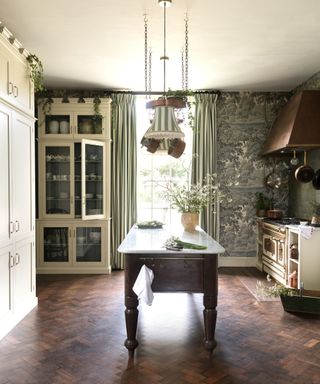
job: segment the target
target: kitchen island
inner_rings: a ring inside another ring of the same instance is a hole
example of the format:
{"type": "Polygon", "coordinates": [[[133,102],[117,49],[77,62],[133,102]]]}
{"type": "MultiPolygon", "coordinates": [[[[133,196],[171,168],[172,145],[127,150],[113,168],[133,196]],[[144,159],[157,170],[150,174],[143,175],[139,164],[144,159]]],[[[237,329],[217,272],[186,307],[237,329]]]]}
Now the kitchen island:
{"type": "Polygon", "coordinates": [[[217,274],[218,254],[223,253],[225,249],[201,229],[199,228],[194,232],[187,232],[179,227],[171,228],[166,226],[162,229],[139,229],[133,226],[117,250],[125,256],[125,315],[127,335],[125,345],[132,357],[137,344],[136,335],[138,316],[139,299],[132,289],[142,266],[145,265],[153,271],[154,277],[152,288],[153,292],[178,292],[203,293],[204,317],[204,347],[211,352],[216,347],[215,332],[217,309],[218,279],[217,274]],[[164,242],[172,236],[176,236],[183,241],[204,246],[207,249],[195,250],[197,249],[168,250],[164,249],[164,242]]]}

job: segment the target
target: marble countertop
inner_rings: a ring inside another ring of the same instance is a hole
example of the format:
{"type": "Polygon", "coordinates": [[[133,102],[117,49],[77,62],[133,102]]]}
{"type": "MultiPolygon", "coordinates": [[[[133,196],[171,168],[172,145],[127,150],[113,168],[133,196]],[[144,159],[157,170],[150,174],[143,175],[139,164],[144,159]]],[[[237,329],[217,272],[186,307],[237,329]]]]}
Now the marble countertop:
{"type": "Polygon", "coordinates": [[[195,254],[218,254],[226,252],[224,248],[210,236],[199,227],[198,226],[195,232],[185,232],[182,227],[171,228],[165,225],[162,229],[138,229],[137,226],[133,226],[117,250],[121,253],[150,253],[155,254],[159,253],[177,254],[181,253],[188,254],[186,253],[195,254]],[[167,239],[172,236],[179,237],[180,240],[204,246],[208,248],[203,250],[185,249],[181,251],[176,251],[166,250],[163,245],[167,239]]]}

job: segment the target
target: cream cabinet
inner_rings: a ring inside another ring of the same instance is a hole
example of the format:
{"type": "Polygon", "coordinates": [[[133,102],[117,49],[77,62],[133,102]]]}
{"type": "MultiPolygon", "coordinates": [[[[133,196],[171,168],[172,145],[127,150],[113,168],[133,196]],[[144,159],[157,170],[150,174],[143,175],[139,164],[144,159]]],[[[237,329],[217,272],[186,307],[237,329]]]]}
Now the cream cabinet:
{"type": "Polygon", "coordinates": [[[0,194],[0,318],[0,339],[8,332],[37,304],[35,285],[35,193],[34,186],[35,182],[34,161],[34,118],[17,109],[16,105],[12,106],[0,99],[0,169],[1,173],[0,194]]]}
{"type": "Polygon", "coordinates": [[[35,268],[36,270],[35,251],[35,244],[34,237],[14,243],[14,246],[10,246],[0,249],[0,273],[1,277],[0,282],[0,339],[9,331],[37,304],[36,296],[35,268]]]}
{"type": "Polygon", "coordinates": [[[109,204],[107,204],[107,196],[109,173],[107,165],[106,154],[110,152],[110,142],[83,139],[80,141],[69,142],[54,140],[40,142],[39,148],[39,216],[41,219],[48,218],[70,218],[95,219],[106,219],[109,215],[109,204]]]}
{"type": "Polygon", "coordinates": [[[57,221],[45,221],[39,220],[37,228],[38,248],[37,252],[38,258],[38,273],[111,273],[108,248],[109,240],[109,220],[103,220],[86,222],[82,221],[57,221]]]}
{"type": "Polygon", "coordinates": [[[54,98],[50,107],[46,107],[45,104],[39,107],[39,138],[63,139],[80,139],[84,138],[89,139],[110,139],[110,112],[111,104],[110,99],[102,99],[99,105],[100,115],[94,114],[94,104],[93,99],[83,99],[84,102],[79,103],[77,98],[69,98],[67,104],[60,99],[54,98]],[[49,113],[47,108],[50,108],[49,113]]]}
{"type": "Polygon", "coordinates": [[[18,241],[34,235],[34,209],[35,205],[34,196],[34,183],[35,179],[34,170],[34,119],[28,118],[5,106],[0,104],[0,162],[1,171],[0,196],[0,212],[1,216],[0,233],[0,247],[10,244],[13,241],[18,241]]]}
{"type": "Polygon", "coordinates": [[[44,113],[42,105],[39,105],[39,119],[38,186],[39,218],[37,226],[37,273],[110,273],[109,237],[110,203],[110,99],[103,99],[100,104],[101,120],[95,118],[93,99],[85,99],[85,103],[80,103],[75,99],[69,99],[69,103],[63,103],[61,99],[54,99],[50,113],[44,113]]]}
{"type": "Polygon", "coordinates": [[[32,115],[34,114],[34,97],[33,84],[30,78],[30,73],[28,64],[25,56],[16,49],[13,48],[8,40],[0,34],[0,97],[11,104],[24,111],[32,115]]]}
{"type": "Polygon", "coordinates": [[[308,290],[320,290],[320,259],[319,255],[320,243],[320,230],[317,228],[313,228],[313,232],[310,238],[305,238],[302,234],[302,229],[297,226],[289,226],[288,233],[288,277],[287,286],[294,288],[298,288],[302,287],[308,290]]]}

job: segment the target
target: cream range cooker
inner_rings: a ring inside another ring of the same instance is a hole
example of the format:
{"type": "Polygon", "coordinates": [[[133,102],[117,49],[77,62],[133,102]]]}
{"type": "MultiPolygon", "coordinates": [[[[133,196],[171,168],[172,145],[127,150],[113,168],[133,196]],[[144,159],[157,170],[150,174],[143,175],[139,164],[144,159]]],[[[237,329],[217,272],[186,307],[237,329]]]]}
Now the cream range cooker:
{"type": "Polygon", "coordinates": [[[277,220],[265,219],[258,221],[258,265],[260,260],[260,268],[282,284],[286,285],[293,288],[299,288],[303,286],[305,289],[316,290],[320,290],[320,254],[317,252],[320,247],[320,229],[308,226],[304,227],[300,226],[300,219],[294,218],[284,218],[277,220]],[[302,234],[303,228],[308,229],[311,234],[307,240],[302,234]]]}

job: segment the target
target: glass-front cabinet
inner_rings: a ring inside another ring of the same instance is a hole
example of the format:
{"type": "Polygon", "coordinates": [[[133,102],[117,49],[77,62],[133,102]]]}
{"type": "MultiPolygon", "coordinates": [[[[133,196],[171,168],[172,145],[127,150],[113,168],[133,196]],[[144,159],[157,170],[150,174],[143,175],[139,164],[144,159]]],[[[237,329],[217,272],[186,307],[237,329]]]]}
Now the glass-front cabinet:
{"type": "Polygon", "coordinates": [[[96,219],[106,219],[106,177],[108,170],[106,167],[106,146],[105,142],[82,139],[81,141],[68,144],[61,144],[59,141],[40,143],[40,165],[39,174],[40,218],[69,218],[96,219]]]}
{"type": "Polygon", "coordinates": [[[52,104],[48,99],[38,106],[38,178],[37,257],[37,273],[110,273],[110,202],[110,154],[111,140],[110,136],[111,100],[107,98],[97,99],[54,98],[52,104]]]}
{"type": "Polygon", "coordinates": [[[81,270],[88,272],[110,272],[107,248],[108,240],[108,221],[93,221],[89,223],[80,221],[64,222],[57,221],[55,222],[38,221],[38,248],[37,252],[38,262],[38,273],[44,273],[50,270],[50,273],[70,273],[81,270]]]}
{"type": "Polygon", "coordinates": [[[76,139],[78,138],[107,139],[110,131],[110,119],[109,117],[111,104],[110,99],[100,99],[96,105],[93,99],[80,99],[70,98],[65,100],[54,98],[51,103],[47,101],[39,111],[39,138],[46,138],[56,139],[65,138],[71,138],[76,139]],[[98,107],[99,113],[95,112],[98,107]]]}

